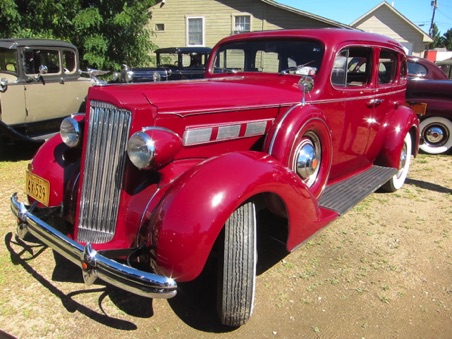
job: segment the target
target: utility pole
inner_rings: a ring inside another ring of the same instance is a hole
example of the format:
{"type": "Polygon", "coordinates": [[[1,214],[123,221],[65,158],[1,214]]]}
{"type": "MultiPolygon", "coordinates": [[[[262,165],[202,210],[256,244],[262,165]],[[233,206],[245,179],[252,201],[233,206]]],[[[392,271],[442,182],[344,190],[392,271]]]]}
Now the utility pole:
{"type": "Polygon", "coordinates": [[[434,38],[434,22],[435,12],[438,7],[437,0],[433,0],[431,1],[431,5],[433,8],[433,12],[431,22],[430,31],[429,29],[429,34],[431,38],[434,38]]]}

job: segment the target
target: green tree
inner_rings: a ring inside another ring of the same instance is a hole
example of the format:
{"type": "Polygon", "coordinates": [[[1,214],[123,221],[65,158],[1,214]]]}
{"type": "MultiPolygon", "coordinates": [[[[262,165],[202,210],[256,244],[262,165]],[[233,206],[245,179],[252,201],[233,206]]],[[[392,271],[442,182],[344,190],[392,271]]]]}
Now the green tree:
{"type": "Polygon", "coordinates": [[[69,41],[78,47],[81,57],[82,67],[93,67],[101,69],[116,70],[124,63],[135,66],[148,66],[152,59],[150,52],[156,48],[151,39],[151,32],[145,27],[149,20],[148,11],[156,0],[96,0],[0,0],[0,21],[3,23],[0,28],[0,38],[14,38],[51,38],[69,41]]]}
{"type": "Polygon", "coordinates": [[[441,38],[441,46],[439,47],[444,47],[448,49],[446,50],[452,50],[452,29],[449,29],[441,38]]]}
{"type": "Polygon", "coordinates": [[[437,47],[440,47],[441,43],[441,37],[440,33],[436,24],[433,24],[432,31],[433,34],[432,34],[431,38],[433,39],[433,43],[431,43],[430,48],[433,49],[437,47]]]}

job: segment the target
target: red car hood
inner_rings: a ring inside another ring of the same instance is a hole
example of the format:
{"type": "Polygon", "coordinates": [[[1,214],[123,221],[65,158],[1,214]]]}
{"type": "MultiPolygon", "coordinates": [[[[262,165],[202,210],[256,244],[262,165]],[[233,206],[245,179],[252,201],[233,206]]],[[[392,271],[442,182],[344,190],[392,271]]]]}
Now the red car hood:
{"type": "Polygon", "coordinates": [[[242,77],[232,77],[209,79],[175,81],[138,84],[116,85],[92,88],[89,95],[90,99],[104,101],[123,107],[130,105],[151,104],[157,108],[159,113],[167,113],[188,114],[194,111],[211,111],[235,108],[292,105],[300,101],[302,96],[297,84],[297,77],[283,76],[276,77],[272,76],[272,81],[265,81],[260,77],[253,82],[247,76],[247,83],[242,83],[242,77]]]}

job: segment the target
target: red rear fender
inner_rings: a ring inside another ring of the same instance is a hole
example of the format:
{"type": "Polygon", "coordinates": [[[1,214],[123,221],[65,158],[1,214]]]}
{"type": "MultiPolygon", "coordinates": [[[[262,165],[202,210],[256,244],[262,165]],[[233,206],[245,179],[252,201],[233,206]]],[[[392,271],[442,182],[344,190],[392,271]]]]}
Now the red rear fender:
{"type": "Polygon", "coordinates": [[[387,120],[384,127],[386,130],[386,137],[375,163],[379,165],[388,167],[399,168],[400,160],[400,155],[404,142],[405,135],[410,131],[411,134],[413,145],[412,144],[413,155],[417,156],[419,144],[419,119],[413,112],[411,109],[405,106],[399,106],[396,111],[391,114],[387,120]]]}

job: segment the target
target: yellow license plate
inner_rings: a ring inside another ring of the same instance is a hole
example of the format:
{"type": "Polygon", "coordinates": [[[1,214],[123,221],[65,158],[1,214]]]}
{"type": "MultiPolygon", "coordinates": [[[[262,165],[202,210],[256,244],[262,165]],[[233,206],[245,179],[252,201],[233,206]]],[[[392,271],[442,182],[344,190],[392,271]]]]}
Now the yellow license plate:
{"type": "Polygon", "coordinates": [[[46,206],[49,206],[50,182],[32,173],[27,171],[26,174],[26,188],[25,186],[26,194],[46,206]]]}

